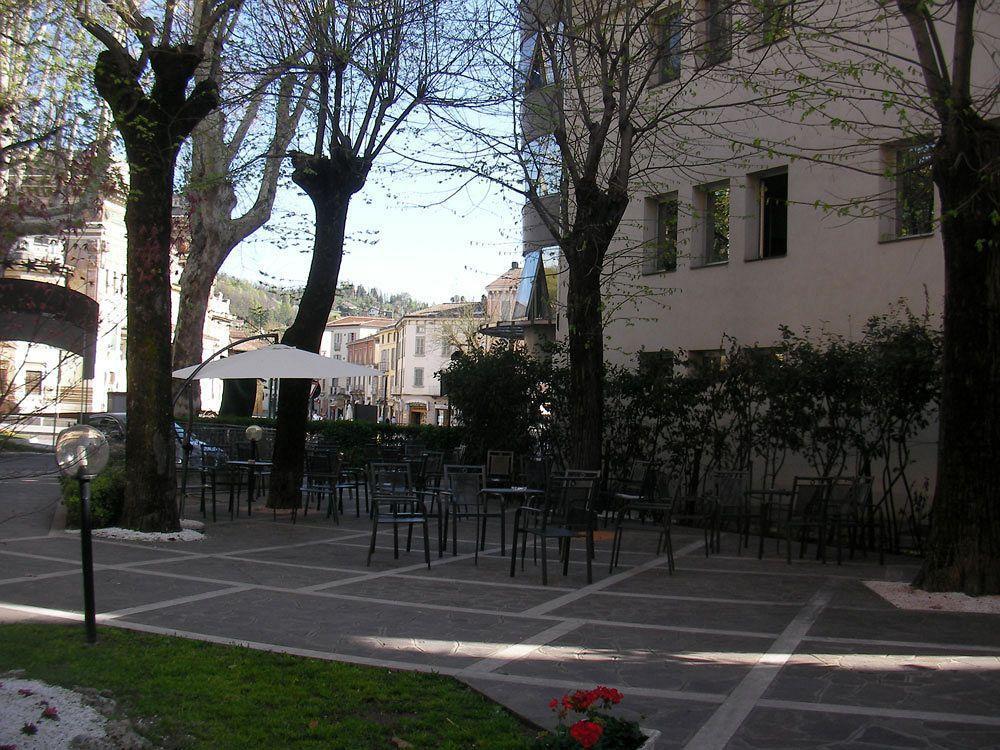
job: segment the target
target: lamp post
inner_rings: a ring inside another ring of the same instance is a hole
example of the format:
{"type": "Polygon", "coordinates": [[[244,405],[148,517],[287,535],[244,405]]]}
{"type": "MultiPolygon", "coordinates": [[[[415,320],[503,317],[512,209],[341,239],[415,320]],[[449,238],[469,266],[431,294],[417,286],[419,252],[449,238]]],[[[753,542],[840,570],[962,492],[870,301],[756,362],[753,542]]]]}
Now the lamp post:
{"type": "Polygon", "coordinates": [[[99,474],[106,466],[109,458],[109,446],[106,436],[100,431],[89,425],[78,424],[62,431],[57,438],[55,448],[55,458],[61,474],[66,477],[76,479],[79,484],[81,502],[80,509],[81,553],[83,573],[86,638],[89,643],[95,643],[97,638],[94,593],[90,506],[90,480],[99,474]]]}
{"type": "Polygon", "coordinates": [[[251,451],[251,460],[258,460],[258,441],[262,438],[263,432],[262,428],[257,425],[251,425],[245,429],[245,435],[250,443],[251,451]]]}

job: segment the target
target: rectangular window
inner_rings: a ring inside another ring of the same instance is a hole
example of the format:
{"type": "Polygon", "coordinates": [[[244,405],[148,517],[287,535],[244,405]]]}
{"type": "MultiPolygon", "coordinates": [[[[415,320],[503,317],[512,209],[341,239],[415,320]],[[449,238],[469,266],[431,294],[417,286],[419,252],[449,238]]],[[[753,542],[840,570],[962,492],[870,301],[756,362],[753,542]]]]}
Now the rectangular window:
{"type": "Polygon", "coordinates": [[[704,209],[702,220],[702,226],[704,241],[704,264],[728,263],[730,247],[730,230],[729,226],[730,212],[730,189],[728,181],[707,186],[702,188],[704,209]]]}
{"type": "Polygon", "coordinates": [[[646,246],[643,267],[643,272],[648,274],[677,271],[677,259],[678,201],[675,193],[674,195],[657,199],[655,206],[655,236],[646,246]]]}
{"type": "Polygon", "coordinates": [[[788,176],[786,171],[759,179],[758,197],[759,227],[759,257],[764,258],[781,257],[787,255],[787,234],[788,176]]]}
{"type": "Polygon", "coordinates": [[[934,189],[931,170],[932,143],[910,145],[896,149],[893,170],[895,184],[894,199],[895,207],[895,238],[903,238],[933,233],[934,214],[934,189]]]}
{"type": "Polygon", "coordinates": [[[342,347],[342,333],[335,333],[333,336],[333,351],[340,351],[342,347]]]}
{"type": "Polygon", "coordinates": [[[425,335],[417,335],[415,338],[414,355],[420,357],[424,356],[425,352],[425,335]]]}
{"type": "Polygon", "coordinates": [[[419,388],[423,387],[424,383],[424,372],[423,368],[414,368],[413,377],[413,384],[415,388],[419,388]]]}
{"type": "Polygon", "coordinates": [[[715,65],[730,60],[732,56],[731,31],[732,27],[730,6],[732,0],[705,0],[703,4],[704,21],[703,28],[703,57],[707,65],[715,65]]]}
{"type": "Polygon", "coordinates": [[[787,36],[791,28],[793,17],[793,0],[753,0],[753,5],[756,15],[756,22],[759,45],[769,45],[787,36]]]}
{"type": "Polygon", "coordinates": [[[40,370],[25,370],[24,387],[26,395],[41,391],[41,387],[43,378],[43,372],[40,370]]]}
{"type": "Polygon", "coordinates": [[[683,21],[682,10],[680,4],[674,4],[656,19],[655,28],[658,57],[658,83],[666,83],[678,79],[681,71],[681,58],[683,35],[683,21]]]}
{"type": "Polygon", "coordinates": [[[653,373],[668,373],[672,374],[675,366],[675,353],[671,350],[652,350],[638,352],[638,368],[640,372],[653,373]]]}

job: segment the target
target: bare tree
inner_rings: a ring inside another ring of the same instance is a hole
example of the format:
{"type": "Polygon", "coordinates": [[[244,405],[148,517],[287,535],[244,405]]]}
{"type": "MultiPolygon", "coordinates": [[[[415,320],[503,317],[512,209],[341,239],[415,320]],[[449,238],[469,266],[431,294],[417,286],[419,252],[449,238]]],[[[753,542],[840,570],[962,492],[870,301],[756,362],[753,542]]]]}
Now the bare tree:
{"type": "MultiPolygon", "coordinates": [[[[419,110],[446,103],[468,62],[468,32],[463,4],[428,0],[377,0],[369,3],[335,0],[295,0],[274,9],[274,24],[287,49],[299,47],[304,39],[308,50],[304,72],[316,77],[317,94],[312,109],[313,138],[309,150],[291,150],[292,179],[311,200],[315,213],[315,234],[311,266],[295,320],[283,336],[283,343],[311,351],[318,351],[335,296],[343,253],[348,211],[353,196],[363,188],[377,159],[398,139],[401,128],[419,110]]],[[[310,381],[281,380],[270,502],[281,507],[296,504],[301,480],[310,381]]]]}
{"type": "Polygon", "coordinates": [[[86,85],[87,60],[93,56],[94,40],[77,26],[67,4],[50,0],[0,0],[0,262],[6,262],[9,251],[20,237],[38,234],[54,234],[79,225],[98,203],[107,188],[110,122],[106,109],[95,102],[90,87],[86,85]]]}
{"type": "Polygon", "coordinates": [[[199,0],[182,6],[170,1],[155,10],[157,19],[147,15],[129,0],[108,1],[103,12],[93,12],[85,2],[78,10],[79,23],[105,48],[97,55],[93,79],[99,95],[108,103],[125,147],[129,171],[129,189],[126,202],[127,260],[127,338],[126,370],[128,382],[126,451],[127,477],[123,523],[130,528],[154,531],[179,529],[174,483],[175,438],[171,402],[171,294],[170,277],[171,221],[176,160],[180,149],[195,127],[219,104],[218,86],[212,76],[194,80],[218,24],[226,19],[240,0],[199,0]]]}
{"type": "MultiPolygon", "coordinates": [[[[195,81],[211,77],[220,81],[222,103],[194,129],[191,139],[191,165],[186,193],[191,238],[179,281],[180,293],[174,338],[174,368],[184,367],[201,361],[204,322],[214,280],[233,249],[267,222],[271,216],[285,154],[306,105],[313,78],[289,72],[289,61],[280,59],[262,66],[253,48],[270,29],[260,23],[254,6],[246,6],[215,30],[211,48],[211,62],[196,71],[195,81]],[[241,191],[257,189],[241,211],[240,206],[241,191]],[[236,36],[243,43],[238,47],[229,43],[236,36]]],[[[194,409],[200,406],[200,389],[195,390],[194,409]]],[[[296,62],[302,52],[295,50],[292,55],[296,62]]]]}

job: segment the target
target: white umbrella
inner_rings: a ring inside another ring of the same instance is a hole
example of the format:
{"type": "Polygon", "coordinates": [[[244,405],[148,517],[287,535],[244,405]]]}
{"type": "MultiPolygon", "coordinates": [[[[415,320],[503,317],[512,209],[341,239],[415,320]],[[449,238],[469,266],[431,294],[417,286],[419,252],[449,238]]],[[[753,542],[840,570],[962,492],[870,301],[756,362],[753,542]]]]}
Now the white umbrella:
{"type": "MultiPolygon", "coordinates": [[[[317,379],[356,377],[374,377],[380,374],[378,370],[279,344],[269,346],[216,360],[205,365],[197,375],[195,379],[284,378],[317,379]]],[[[192,375],[199,365],[193,365],[173,372],[174,378],[185,379],[192,375]]]]}

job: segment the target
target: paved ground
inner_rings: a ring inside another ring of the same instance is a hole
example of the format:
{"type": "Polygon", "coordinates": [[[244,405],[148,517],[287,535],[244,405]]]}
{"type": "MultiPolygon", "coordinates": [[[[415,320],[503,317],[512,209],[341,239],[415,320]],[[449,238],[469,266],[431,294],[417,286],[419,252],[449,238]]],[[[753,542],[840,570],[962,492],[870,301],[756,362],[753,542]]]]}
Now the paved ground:
{"type": "MultiPolygon", "coordinates": [[[[659,748],[1000,748],[1000,618],[990,615],[900,612],[871,593],[859,582],[865,578],[906,579],[914,572],[908,561],[897,559],[884,568],[862,561],[838,566],[799,561],[789,567],[769,548],[770,558],[736,557],[734,541],[724,539],[722,555],[704,558],[696,533],[677,532],[678,570],[671,576],[652,552],[653,538],[630,537],[618,571],[607,574],[607,542],[598,545],[595,582],[587,586],[579,552],[564,579],[552,566],[549,588],[540,586],[540,571],[530,563],[512,579],[495,545],[474,564],[470,540],[460,540],[458,556],[447,555],[426,570],[419,547],[394,562],[389,534],[382,534],[372,567],[364,567],[367,525],[351,516],[338,527],[313,515],[295,525],[259,512],[253,519],[209,524],[207,542],[152,545],[96,541],[98,606],[103,622],[148,631],[279,649],[318,657],[452,674],[540,723],[551,722],[546,701],[570,689],[608,683],[625,692],[627,709],[664,733],[659,748]]],[[[53,485],[21,480],[0,482],[0,520],[16,502],[19,519],[0,524],[0,620],[80,617],[79,540],[65,533],[47,534],[53,485]]],[[[489,532],[488,546],[497,542],[497,528],[489,532]]]]}

